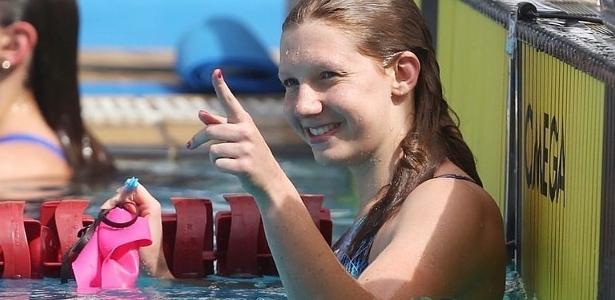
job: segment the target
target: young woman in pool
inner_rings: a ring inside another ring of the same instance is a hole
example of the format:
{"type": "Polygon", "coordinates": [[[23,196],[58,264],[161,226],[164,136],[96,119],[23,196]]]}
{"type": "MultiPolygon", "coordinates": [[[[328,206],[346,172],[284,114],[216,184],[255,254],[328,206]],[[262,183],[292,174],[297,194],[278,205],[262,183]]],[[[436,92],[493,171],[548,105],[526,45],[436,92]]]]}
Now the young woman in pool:
{"type": "Polygon", "coordinates": [[[103,148],[87,131],[81,118],[77,76],[77,42],[79,22],[76,0],[0,0],[0,197],[8,190],[7,186],[33,180],[46,180],[64,182],[72,178],[97,177],[114,170],[111,159],[103,148]]]}
{"type": "MultiPolygon", "coordinates": [[[[310,146],[317,161],[326,164],[347,166],[356,181],[361,204],[355,223],[332,249],[323,240],[303,204],[296,189],[277,163],[251,118],[225,84],[221,70],[214,71],[212,78],[218,96],[226,110],[226,119],[203,110],[198,113],[205,126],[187,145],[192,149],[206,143],[213,164],[221,171],[237,175],[247,191],[255,195],[271,250],[289,298],[324,299],[408,299],[415,296],[452,297],[462,299],[502,299],[505,274],[505,254],[502,219],[495,202],[482,188],[472,155],[450,115],[448,106],[443,98],[438,69],[430,36],[416,6],[410,0],[300,0],[285,21],[281,44],[280,79],[286,87],[285,110],[290,122],[297,132],[310,146]]],[[[159,276],[170,276],[160,249],[161,230],[160,204],[140,186],[134,198],[142,216],[150,216],[155,245],[141,253],[150,271],[159,276]]]]}

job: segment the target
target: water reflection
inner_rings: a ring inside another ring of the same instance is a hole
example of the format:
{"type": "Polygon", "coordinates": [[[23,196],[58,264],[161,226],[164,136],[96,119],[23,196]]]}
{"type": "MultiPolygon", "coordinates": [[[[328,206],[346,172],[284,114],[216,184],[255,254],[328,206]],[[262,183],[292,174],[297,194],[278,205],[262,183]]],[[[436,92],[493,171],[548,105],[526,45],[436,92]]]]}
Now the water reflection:
{"type": "MultiPolygon", "coordinates": [[[[121,157],[115,159],[119,171],[113,178],[105,178],[96,182],[75,182],[69,185],[57,180],[40,180],[24,182],[0,182],[0,199],[13,200],[27,200],[26,215],[39,218],[40,203],[46,199],[65,197],[90,199],[90,204],[85,213],[96,216],[101,204],[115,193],[127,177],[136,176],[161,203],[164,212],[172,212],[174,209],[170,197],[188,197],[207,198],[212,200],[214,212],[230,209],[222,195],[228,193],[236,193],[243,192],[240,182],[235,176],[219,172],[211,164],[207,156],[196,156],[177,160],[169,160],[163,157],[145,158],[121,157]]],[[[324,206],[330,208],[334,223],[334,238],[338,237],[351,223],[356,211],[357,202],[353,194],[349,175],[344,169],[316,164],[311,156],[289,156],[278,158],[281,165],[301,193],[321,194],[325,196],[324,206]]]]}
{"type": "Polygon", "coordinates": [[[41,178],[43,179],[17,180],[6,180],[0,181],[0,200],[10,200],[29,199],[33,201],[55,197],[67,194],[70,189],[68,181],[65,179],[41,178]]]}
{"type": "Polygon", "coordinates": [[[145,277],[141,277],[138,282],[139,288],[131,289],[102,289],[85,291],[77,291],[76,283],[60,284],[59,279],[47,278],[38,280],[34,279],[12,280],[0,280],[0,298],[15,299],[193,299],[197,298],[218,299],[287,299],[278,277],[265,277],[250,279],[232,279],[215,276],[209,276],[202,279],[195,280],[167,281],[145,277]]]}

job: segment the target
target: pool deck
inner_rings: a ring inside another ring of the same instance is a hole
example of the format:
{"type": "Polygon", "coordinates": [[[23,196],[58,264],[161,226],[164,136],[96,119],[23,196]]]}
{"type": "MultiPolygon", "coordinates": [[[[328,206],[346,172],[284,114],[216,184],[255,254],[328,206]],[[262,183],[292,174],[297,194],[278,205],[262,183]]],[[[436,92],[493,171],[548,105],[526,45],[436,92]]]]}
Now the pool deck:
{"type": "MultiPolygon", "coordinates": [[[[174,55],[171,51],[163,49],[154,49],[146,51],[126,51],[109,49],[82,51],[79,58],[80,66],[80,80],[82,84],[82,114],[87,126],[100,141],[113,151],[131,152],[140,153],[172,149],[177,152],[185,148],[186,142],[204,126],[197,118],[198,109],[205,109],[218,114],[225,114],[214,94],[195,94],[172,90],[181,84],[174,70],[174,55]],[[104,86],[93,93],[88,86],[104,86]]],[[[283,94],[245,95],[236,95],[246,110],[250,113],[264,137],[274,152],[310,152],[308,148],[291,129],[284,117],[282,103],[283,94]]]]}
{"type": "MultiPolygon", "coordinates": [[[[82,98],[82,113],[87,126],[98,139],[110,148],[184,148],[187,141],[197,132],[204,127],[198,119],[197,114],[198,109],[206,109],[214,113],[222,114],[222,108],[214,95],[184,95],[110,96],[86,96],[82,98]]],[[[281,98],[273,96],[240,97],[244,108],[250,113],[265,139],[273,150],[299,150],[307,147],[290,128],[283,116],[281,98]]]]}

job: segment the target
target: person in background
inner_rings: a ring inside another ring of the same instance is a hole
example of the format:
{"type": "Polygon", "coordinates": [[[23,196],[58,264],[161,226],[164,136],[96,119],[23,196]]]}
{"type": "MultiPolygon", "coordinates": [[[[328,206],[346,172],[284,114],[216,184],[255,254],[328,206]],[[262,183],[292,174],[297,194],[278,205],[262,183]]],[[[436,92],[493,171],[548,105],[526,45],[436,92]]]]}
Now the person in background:
{"type": "MultiPolygon", "coordinates": [[[[421,296],[462,299],[503,299],[506,256],[502,219],[496,203],[482,187],[473,156],[462,135],[443,96],[438,67],[430,35],[414,2],[409,0],[299,0],[284,22],[281,42],[279,76],[286,89],[284,106],[288,119],[297,132],[310,146],[317,162],[348,167],[357,184],[360,206],[355,222],[331,249],[320,235],[293,184],[280,167],[251,118],[225,84],[221,70],[214,71],[212,78],[218,97],[226,111],[226,118],[201,109],[198,116],[206,126],[188,142],[188,148],[194,149],[201,145],[208,147],[211,161],[220,171],[236,175],[241,179],[244,189],[254,195],[261,214],[266,236],[283,284],[290,299],[408,299],[421,296]]],[[[142,258],[150,272],[156,276],[171,277],[160,246],[162,235],[159,203],[142,185],[133,198],[139,213],[149,218],[154,244],[142,252],[142,258]]],[[[102,206],[108,208],[117,202],[116,196],[102,206]]]]}
{"type": "Polygon", "coordinates": [[[114,171],[112,159],[100,143],[89,134],[83,123],[79,98],[77,71],[77,42],[79,22],[77,5],[74,0],[0,0],[0,183],[21,182],[42,180],[46,182],[63,183],[72,179],[82,179],[99,177],[114,171]]]}

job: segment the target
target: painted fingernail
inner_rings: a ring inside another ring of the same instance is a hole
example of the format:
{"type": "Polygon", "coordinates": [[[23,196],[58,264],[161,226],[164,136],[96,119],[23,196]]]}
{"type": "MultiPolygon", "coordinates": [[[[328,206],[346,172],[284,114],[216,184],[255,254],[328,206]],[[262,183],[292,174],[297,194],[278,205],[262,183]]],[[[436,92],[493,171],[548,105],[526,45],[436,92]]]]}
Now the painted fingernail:
{"type": "Polygon", "coordinates": [[[211,116],[208,112],[204,110],[200,110],[198,115],[200,120],[205,123],[208,123],[208,121],[211,117],[211,116]]]}
{"type": "Polygon", "coordinates": [[[217,69],[217,73],[216,75],[218,79],[222,80],[223,76],[222,70],[221,69],[217,69]]]}
{"type": "Polygon", "coordinates": [[[135,190],[137,188],[138,184],[138,178],[134,177],[127,178],[124,184],[124,188],[127,192],[131,192],[135,190]]]}

